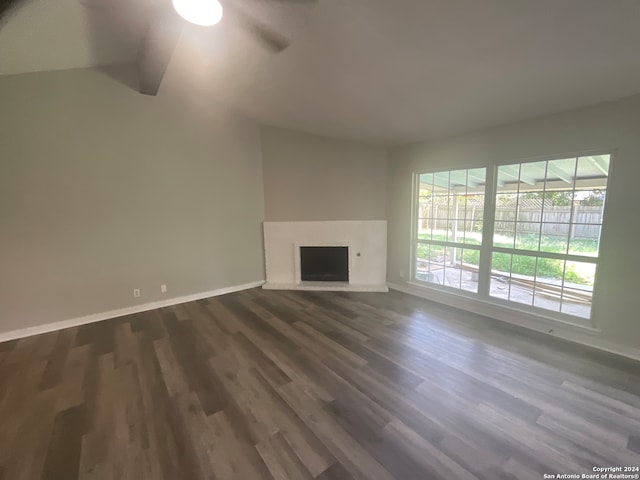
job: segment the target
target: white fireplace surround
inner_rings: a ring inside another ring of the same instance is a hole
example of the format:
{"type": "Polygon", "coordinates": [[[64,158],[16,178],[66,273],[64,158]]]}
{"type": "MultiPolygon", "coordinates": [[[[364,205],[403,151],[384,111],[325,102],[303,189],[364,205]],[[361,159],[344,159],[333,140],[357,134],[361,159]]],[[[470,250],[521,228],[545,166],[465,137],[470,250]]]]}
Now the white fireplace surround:
{"type": "Polygon", "coordinates": [[[386,283],[387,221],[316,221],[314,222],[264,222],[264,238],[266,269],[266,282],[262,287],[266,289],[287,289],[341,291],[365,291],[384,292],[388,291],[386,283]],[[300,258],[300,250],[301,246],[334,246],[349,247],[349,282],[315,282],[301,281],[300,258]]]}

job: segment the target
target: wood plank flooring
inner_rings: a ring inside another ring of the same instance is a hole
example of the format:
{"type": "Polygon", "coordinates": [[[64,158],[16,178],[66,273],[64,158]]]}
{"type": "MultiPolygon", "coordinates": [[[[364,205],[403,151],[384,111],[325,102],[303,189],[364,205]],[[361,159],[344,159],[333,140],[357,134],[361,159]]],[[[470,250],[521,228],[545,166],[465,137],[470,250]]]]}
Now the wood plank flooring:
{"type": "Polygon", "coordinates": [[[256,289],[0,344],[0,479],[161,479],[284,480],[541,479],[544,473],[591,473],[594,466],[640,466],[640,367],[638,363],[401,294],[298,292],[278,292],[256,289]]]}

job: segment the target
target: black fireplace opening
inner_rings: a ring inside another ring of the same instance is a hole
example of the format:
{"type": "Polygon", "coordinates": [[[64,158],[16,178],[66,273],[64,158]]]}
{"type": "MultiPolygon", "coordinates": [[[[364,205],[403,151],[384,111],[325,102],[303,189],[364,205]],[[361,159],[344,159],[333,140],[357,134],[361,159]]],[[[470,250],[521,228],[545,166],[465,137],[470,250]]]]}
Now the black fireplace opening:
{"type": "Polygon", "coordinates": [[[349,282],[348,253],[348,247],[344,246],[300,246],[300,253],[301,281],[349,282]]]}

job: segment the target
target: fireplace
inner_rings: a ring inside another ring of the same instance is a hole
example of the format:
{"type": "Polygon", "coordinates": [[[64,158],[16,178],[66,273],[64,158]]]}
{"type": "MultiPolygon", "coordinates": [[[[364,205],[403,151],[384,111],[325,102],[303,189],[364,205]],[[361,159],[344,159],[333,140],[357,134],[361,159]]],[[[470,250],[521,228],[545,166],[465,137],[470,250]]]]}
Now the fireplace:
{"type": "Polygon", "coordinates": [[[323,282],[349,282],[349,250],[348,246],[300,246],[300,281],[323,282]]]}
{"type": "Polygon", "coordinates": [[[286,290],[384,292],[388,291],[386,281],[387,221],[296,221],[292,222],[264,222],[265,264],[266,282],[263,288],[286,290]],[[339,262],[337,266],[329,259],[323,257],[327,252],[331,258],[333,253],[339,262]]]}

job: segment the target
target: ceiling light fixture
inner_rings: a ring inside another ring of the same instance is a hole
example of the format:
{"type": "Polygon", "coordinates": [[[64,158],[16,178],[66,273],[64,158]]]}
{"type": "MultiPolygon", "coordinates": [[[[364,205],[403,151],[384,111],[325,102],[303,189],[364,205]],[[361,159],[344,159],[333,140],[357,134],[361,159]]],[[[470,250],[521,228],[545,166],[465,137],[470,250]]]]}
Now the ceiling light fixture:
{"type": "Polygon", "coordinates": [[[222,6],[218,0],[172,0],[174,8],[179,15],[186,20],[194,24],[202,26],[211,26],[219,23],[223,15],[223,10],[222,6]]]}

